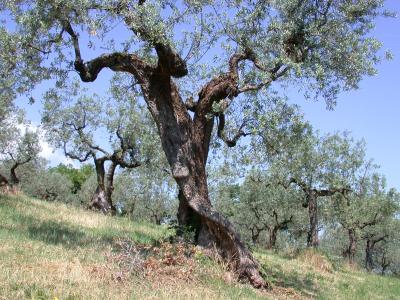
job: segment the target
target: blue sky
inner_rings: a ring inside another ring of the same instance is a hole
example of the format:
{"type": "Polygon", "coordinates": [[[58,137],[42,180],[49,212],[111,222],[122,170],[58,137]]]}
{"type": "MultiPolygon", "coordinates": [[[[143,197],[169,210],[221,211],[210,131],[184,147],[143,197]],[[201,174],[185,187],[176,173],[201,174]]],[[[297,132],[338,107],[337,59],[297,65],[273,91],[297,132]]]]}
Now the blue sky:
{"type": "MultiPolygon", "coordinates": [[[[324,103],[308,101],[303,98],[290,100],[300,105],[305,114],[305,118],[310,121],[312,125],[323,133],[346,130],[350,131],[355,138],[359,139],[364,138],[367,143],[367,155],[381,166],[381,172],[386,175],[388,186],[395,187],[400,190],[400,75],[400,17],[396,18],[379,18],[373,35],[383,42],[383,49],[392,51],[394,59],[390,61],[384,61],[378,67],[378,75],[363,79],[358,90],[340,94],[336,108],[332,111],[326,110],[324,103]]],[[[400,16],[400,0],[386,0],[386,7],[394,11],[400,16]]]]}
{"type": "MultiPolygon", "coordinates": [[[[387,176],[388,187],[395,187],[400,190],[400,159],[398,154],[400,147],[400,79],[399,73],[400,67],[400,18],[379,18],[373,35],[383,42],[384,50],[391,50],[394,55],[394,59],[390,61],[385,61],[378,66],[378,75],[363,79],[358,90],[340,94],[336,108],[332,111],[326,110],[325,103],[309,101],[300,96],[292,95],[291,101],[300,105],[306,117],[314,127],[323,133],[347,130],[357,139],[365,138],[368,149],[367,153],[368,157],[373,158],[381,167],[381,172],[387,176]]],[[[41,107],[40,100],[42,92],[47,88],[49,84],[44,84],[33,92],[33,96],[39,100],[33,105],[27,105],[25,101],[19,101],[26,110],[28,118],[36,125],[41,121],[39,111],[41,107]]],[[[95,90],[100,94],[105,91],[104,81],[109,76],[109,72],[102,72],[101,76],[103,80],[98,80],[92,84],[91,90],[95,90]]],[[[51,154],[51,149],[45,144],[45,154],[54,164],[65,161],[61,153],[51,154]]],[[[386,7],[390,10],[400,13],[400,0],[386,0],[386,7]]]]}

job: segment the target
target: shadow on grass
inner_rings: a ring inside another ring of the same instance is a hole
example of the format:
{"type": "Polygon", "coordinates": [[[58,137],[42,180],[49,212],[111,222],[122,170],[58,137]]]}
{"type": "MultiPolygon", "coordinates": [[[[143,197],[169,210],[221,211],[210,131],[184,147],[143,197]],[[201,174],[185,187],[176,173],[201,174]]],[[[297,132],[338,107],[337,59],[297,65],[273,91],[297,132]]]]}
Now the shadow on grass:
{"type": "Polygon", "coordinates": [[[136,231],[116,230],[104,228],[82,228],[76,225],[63,222],[58,222],[54,220],[41,220],[16,209],[0,209],[0,216],[5,222],[0,228],[0,230],[6,230],[11,234],[18,235],[31,240],[38,240],[50,245],[60,245],[71,250],[77,247],[94,247],[101,248],[114,243],[116,239],[130,239],[137,243],[149,244],[153,244],[157,242],[151,235],[136,231]]]}
{"type": "Polygon", "coordinates": [[[317,285],[315,283],[315,275],[312,273],[308,273],[304,274],[299,272],[285,273],[280,265],[275,265],[272,267],[262,266],[263,272],[273,284],[273,285],[285,288],[292,288],[304,296],[312,298],[316,297],[319,293],[317,285]]]}
{"type": "Polygon", "coordinates": [[[93,240],[83,232],[76,228],[52,221],[45,221],[43,222],[33,222],[28,225],[26,230],[29,236],[29,238],[39,240],[48,244],[58,245],[62,245],[68,248],[81,247],[93,245],[93,240]]]}

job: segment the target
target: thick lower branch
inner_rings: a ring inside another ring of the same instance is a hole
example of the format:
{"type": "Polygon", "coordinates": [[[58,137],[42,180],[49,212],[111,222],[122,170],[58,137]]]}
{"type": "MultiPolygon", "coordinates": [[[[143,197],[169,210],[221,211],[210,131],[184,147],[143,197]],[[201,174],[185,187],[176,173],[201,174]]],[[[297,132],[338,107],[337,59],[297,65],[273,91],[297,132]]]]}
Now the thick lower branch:
{"type": "Polygon", "coordinates": [[[74,66],[80,77],[83,82],[92,82],[96,80],[99,73],[105,68],[109,68],[114,71],[118,71],[127,72],[134,75],[138,81],[143,81],[143,79],[156,69],[145,62],[135,54],[116,52],[109,54],[105,54],[87,62],[83,60],[80,49],[78,36],[73,29],[69,21],[63,19],[62,22],[64,29],[71,37],[75,53],[75,59],[74,66]]]}

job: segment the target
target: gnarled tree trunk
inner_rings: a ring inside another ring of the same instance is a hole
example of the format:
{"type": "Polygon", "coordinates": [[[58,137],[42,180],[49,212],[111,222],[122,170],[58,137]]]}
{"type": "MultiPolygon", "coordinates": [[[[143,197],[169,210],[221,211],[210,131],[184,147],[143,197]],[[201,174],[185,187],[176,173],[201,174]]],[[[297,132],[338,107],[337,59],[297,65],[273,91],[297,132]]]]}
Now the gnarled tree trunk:
{"type": "Polygon", "coordinates": [[[8,191],[12,193],[18,193],[20,189],[20,180],[16,172],[16,170],[21,164],[17,162],[15,162],[12,166],[10,170],[10,179],[8,183],[8,191]]]}
{"type": "Polygon", "coordinates": [[[275,247],[277,238],[277,233],[279,228],[276,226],[275,226],[271,228],[267,231],[269,232],[267,245],[266,246],[267,249],[273,249],[275,247]]]}
{"type": "Polygon", "coordinates": [[[293,215],[288,218],[284,218],[283,220],[279,221],[278,213],[274,210],[273,209],[272,217],[273,216],[275,221],[274,225],[265,227],[268,229],[269,236],[268,237],[268,242],[266,246],[267,249],[271,249],[275,247],[277,238],[277,233],[281,230],[287,228],[288,224],[292,222],[293,218],[293,215]]]}
{"type": "Polygon", "coordinates": [[[115,171],[118,165],[115,161],[111,161],[111,163],[108,169],[105,180],[105,192],[106,200],[110,207],[112,215],[116,213],[116,209],[114,205],[113,206],[112,196],[114,189],[114,179],[115,171]]]}
{"type": "Polygon", "coordinates": [[[366,270],[370,272],[373,268],[373,256],[372,256],[374,245],[373,241],[372,241],[369,239],[368,238],[366,242],[365,255],[365,266],[366,270]]]}
{"type": "Polygon", "coordinates": [[[113,205],[111,195],[112,197],[113,185],[113,178],[116,166],[113,162],[110,167],[107,173],[107,179],[105,173],[105,161],[104,157],[99,159],[95,159],[95,167],[97,178],[97,186],[96,190],[91,199],[89,205],[89,209],[94,209],[99,210],[105,214],[111,213],[114,214],[115,212],[115,208],[113,205]]]}
{"type": "Polygon", "coordinates": [[[252,242],[254,245],[258,243],[260,234],[262,231],[262,229],[256,227],[252,227],[254,228],[251,228],[251,234],[252,242]]]}
{"type": "Polygon", "coordinates": [[[373,255],[376,244],[384,240],[388,236],[386,235],[383,235],[379,236],[367,236],[366,238],[365,257],[365,267],[367,271],[372,271],[372,270],[374,266],[373,255]]]}
{"type": "Polygon", "coordinates": [[[307,195],[308,210],[309,218],[309,227],[307,235],[307,247],[312,247],[317,248],[319,244],[318,233],[318,209],[317,196],[312,192],[307,195]]]}
{"type": "Polygon", "coordinates": [[[355,256],[357,248],[357,239],[356,232],[354,228],[350,228],[348,229],[348,233],[349,243],[347,248],[344,252],[346,258],[347,257],[348,260],[350,264],[354,264],[355,262],[355,256]]]}
{"type": "Polygon", "coordinates": [[[10,172],[10,182],[12,186],[17,186],[20,182],[20,181],[16,173],[16,170],[19,165],[17,164],[15,164],[11,167],[10,172]]]}
{"type": "Polygon", "coordinates": [[[172,170],[172,174],[180,189],[180,196],[179,219],[181,224],[194,225],[197,231],[197,240],[199,245],[209,249],[215,248],[219,250],[219,254],[230,262],[241,278],[247,278],[255,287],[263,287],[265,283],[258,270],[258,265],[242,241],[230,222],[212,208],[208,193],[207,178],[205,169],[211,133],[214,122],[197,112],[196,117],[192,120],[183,101],[180,97],[177,88],[169,76],[160,73],[156,73],[150,77],[148,82],[143,82],[141,85],[151,113],[157,125],[165,154],[172,170]]]}

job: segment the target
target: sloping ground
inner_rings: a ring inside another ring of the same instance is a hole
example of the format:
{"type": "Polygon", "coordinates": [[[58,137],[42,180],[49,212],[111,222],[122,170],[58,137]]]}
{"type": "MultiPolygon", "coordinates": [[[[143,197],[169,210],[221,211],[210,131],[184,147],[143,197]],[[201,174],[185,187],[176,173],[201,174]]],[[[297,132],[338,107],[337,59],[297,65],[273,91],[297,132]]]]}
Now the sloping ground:
{"type": "Polygon", "coordinates": [[[255,253],[260,262],[267,278],[274,286],[273,290],[260,292],[247,285],[236,283],[234,275],[226,271],[223,265],[219,265],[207,258],[197,248],[181,243],[171,244],[167,242],[174,233],[165,227],[148,224],[130,222],[126,219],[106,216],[57,203],[49,203],[21,196],[0,196],[0,299],[188,299],[400,299],[400,279],[377,276],[334,266],[318,253],[306,252],[294,259],[284,258],[271,252],[259,251],[255,253]]]}

